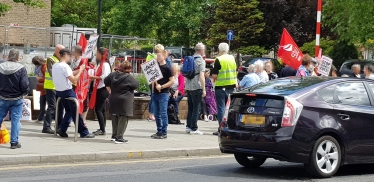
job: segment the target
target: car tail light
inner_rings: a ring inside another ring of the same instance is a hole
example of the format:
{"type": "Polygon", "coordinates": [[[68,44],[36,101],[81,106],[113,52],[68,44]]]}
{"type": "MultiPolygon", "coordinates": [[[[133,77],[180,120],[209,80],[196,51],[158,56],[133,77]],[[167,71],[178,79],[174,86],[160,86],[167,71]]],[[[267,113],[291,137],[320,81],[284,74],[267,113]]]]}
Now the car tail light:
{"type": "Polygon", "coordinates": [[[287,97],[285,97],[285,107],[283,113],[282,122],[281,126],[284,127],[286,127],[295,126],[303,108],[303,107],[304,106],[294,99],[287,97]]]}
{"type": "Polygon", "coordinates": [[[256,94],[246,94],[246,96],[255,97],[256,97],[256,94]]]}
{"type": "Polygon", "coordinates": [[[228,117],[228,114],[230,106],[231,100],[230,96],[229,94],[228,99],[226,103],[225,111],[223,117],[222,122],[226,122],[228,117]]]}

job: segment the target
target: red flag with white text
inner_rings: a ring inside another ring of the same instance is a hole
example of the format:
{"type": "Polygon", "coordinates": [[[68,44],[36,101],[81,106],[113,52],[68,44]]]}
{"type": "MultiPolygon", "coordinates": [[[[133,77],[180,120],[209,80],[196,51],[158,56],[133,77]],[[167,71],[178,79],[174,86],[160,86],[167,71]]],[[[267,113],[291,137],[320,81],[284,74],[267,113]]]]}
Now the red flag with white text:
{"type": "MultiPolygon", "coordinates": [[[[83,113],[84,111],[84,100],[87,98],[89,89],[89,80],[88,69],[89,69],[88,65],[88,61],[86,58],[82,58],[80,63],[77,69],[79,69],[81,65],[86,65],[86,69],[82,72],[76,86],[75,92],[77,96],[77,99],[79,103],[79,113],[83,113]]],[[[79,40],[78,45],[80,45],[82,48],[82,52],[84,52],[87,46],[87,41],[83,33],[82,33],[79,40]]]]}
{"type": "Polygon", "coordinates": [[[294,68],[297,70],[301,64],[301,61],[303,57],[303,55],[299,48],[287,30],[284,27],[283,31],[278,52],[278,57],[281,58],[281,59],[284,64],[294,68]]]}

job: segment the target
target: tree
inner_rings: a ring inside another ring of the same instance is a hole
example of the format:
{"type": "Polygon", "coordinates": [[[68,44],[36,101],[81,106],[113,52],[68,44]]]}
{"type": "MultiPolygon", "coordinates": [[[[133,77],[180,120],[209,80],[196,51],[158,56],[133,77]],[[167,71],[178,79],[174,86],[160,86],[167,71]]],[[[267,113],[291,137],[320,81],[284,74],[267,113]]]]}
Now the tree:
{"type": "Polygon", "coordinates": [[[340,41],[341,42],[337,42],[334,44],[332,49],[330,55],[333,60],[333,64],[338,68],[347,60],[354,59],[358,59],[358,52],[355,46],[352,44],[348,42],[340,41]]]}
{"type": "Polygon", "coordinates": [[[217,5],[215,18],[215,22],[209,30],[208,43],[211,46],[215,46],[222,42],[226,42],[226,36],[227,30],[232,30],[235,32],[235,36],[234,40],[231,45],[231,50],[242,47],[245,47],[258,44],[260,35],[264,28],[265,24],[263,21],[263,13],[259,11],[258,7],[259,3],[257,0],[218,0],[217,5]]]}
{"type": "MultiPolygon", "coordinates": [[[[25,6],[32,7],[44,8],[45,7],[45,3],[43,1],[39,0],[13,0],[13,2],[17,3],[21,3],[25,5],[25,6]]],[[[5,15],[4,13],[10,10],[11,10],[12,6],[8,4],[0,2],[0,16],[4,16],[5,15]]]]}
{"type": "MultiPolygon", "coordinates": [[[[330,56],[330,54],[332,50],[335,43],[335,41],[333,40],[321,38],[320,43],[320,48],[322,49],[323,53],[323,55],[330,56]]],[[[314,40],[311,42],[304,43],[302,47],[300,47],[301,51],[306,52],[308,52],[313,58],[314,56],[315,50],[316,40],[314,40]]]]}
{"type": "Polygon", "coordinates": [[[340,40],[350,43],[364,43],[370,39],[374,39],[374,34],[373,30],[374,18],[373,16],[374,12],[374,1],[368,0],[363,0],[359,1],[353,0],[326,0],[325,2],[323,16],[324,24],[330,26],[334,32],[336,32],[339,36],[340,40]]]}

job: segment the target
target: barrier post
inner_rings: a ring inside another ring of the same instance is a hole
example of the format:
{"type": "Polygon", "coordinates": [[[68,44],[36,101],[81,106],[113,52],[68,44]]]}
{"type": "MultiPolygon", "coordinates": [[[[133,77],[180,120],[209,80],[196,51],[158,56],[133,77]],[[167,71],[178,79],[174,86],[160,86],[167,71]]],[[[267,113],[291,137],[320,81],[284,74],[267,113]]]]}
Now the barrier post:
{"type": "MultiPolygon", "coordinates": [[[[70,98],[66,98],[64,99],[74,101],[77,107],[75,119],[74,122],[75,120],[75,131],[74,142],[77,142],[78,129],[79,121],[79,103],[77,99],[73,97],[68,97],[70,98]]],[[[56,106],[55,121],[55,136],[57,136],[58,124],[58,112],[59,104],[61,100],[61,98],[59,97],[56,102],[56,106]]]]}

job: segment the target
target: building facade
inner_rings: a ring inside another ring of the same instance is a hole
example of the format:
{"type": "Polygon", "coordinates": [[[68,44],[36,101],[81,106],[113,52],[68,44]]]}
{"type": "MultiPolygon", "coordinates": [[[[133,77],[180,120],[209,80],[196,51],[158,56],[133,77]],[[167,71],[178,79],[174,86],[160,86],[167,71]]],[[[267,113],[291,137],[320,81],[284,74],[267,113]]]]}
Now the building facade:
{"type": "Polygon", "coordinates": [[[29,44],[33,47],[37,47],[41,46],[44,47],[49,44],[50,39],[49,34],[46,30],[40,30],[29,28],[22,28],[26,27],[49,28],[51,21],[51,0],[41,0],[46,4],[45,8],[31,8],[26,6],[21,3],[14,3],[13,0],[0,0],[12,6],[11,10],[5,13],[5,15],[0,17],[0,46],[3,46],[6,41],[10,46],[24,46],[29,44]],[[7,41],[6,40],[6,36],[5,27],[8,27],[7,41]],[[13,25],[15,27],[9,27],[9,26],[13,25]]]}

